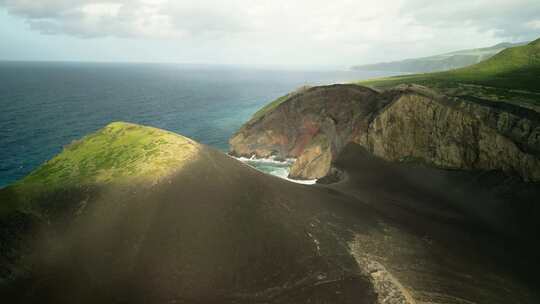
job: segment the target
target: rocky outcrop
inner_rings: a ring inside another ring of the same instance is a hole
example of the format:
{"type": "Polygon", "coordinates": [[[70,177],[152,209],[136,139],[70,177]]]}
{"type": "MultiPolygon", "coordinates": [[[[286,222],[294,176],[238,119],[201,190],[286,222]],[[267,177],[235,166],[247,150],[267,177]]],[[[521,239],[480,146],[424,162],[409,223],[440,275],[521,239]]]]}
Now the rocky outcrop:
{"type": "Polygon", "coordinates": [[[302,179],[320,178],[328,172],[331,162],[347,143],[360,136],[368,126],[373,114],[384,107],[385,103],[381,101],[381,94],[371,89],[354,85],[334,85],[330,86],[310,88],[285,100],[272,110],[256,117],[244,125],[230,140],[231,154],[237,156],[265,158],[272,156],[279,158],[298,158],[291,170],[291,177],[302,179]]]}
{"type": "Polygon", "coordinates": [[[477,99],[451,98],[419,86],[401,86],[381,93],[355,85],[333,85],[312,88],[285,100],[271,111],[247,123],[230,139],[232,155],[264,157],[275,156],[281,158],[292,157],[298,159],[291,168],[290,177],[301,179],[321,178],[329,172],[332,162],[347,143],[352,142],[358,143],[377,156],[393,161],[416,161],[446,169],[485,170],[501,170],[508,173],[517,174],[527,181],[540,181],[540,113],[508,104],[490,102],[477,99]]]}
{"type": "Polygon", "coordinates": [[[406,92],[378,115],[370,125],[364,143],[374,154],[389,160],[419,160],[438,167],[456,169],[471,169],[492,170],[497,169],[518,174],[527,180],[540,181],[540,158],[538,153],[540,130],[538,122],[532,130],[533,122],[529,119],[490,107],[465,101],[448,100],[440,96],[432,97],[414,92],[406,92]]]}
{"type": "Polygon", "coordinates": [[[316,178],[325,176],[329,171],[331,167],[332,157],[332,149],[328,137],[322,133],[318,133],[311,141],[300,156],[293,164],[291,168],[290,175],[291,178],[297,178],[312,177],[316,178]]]}

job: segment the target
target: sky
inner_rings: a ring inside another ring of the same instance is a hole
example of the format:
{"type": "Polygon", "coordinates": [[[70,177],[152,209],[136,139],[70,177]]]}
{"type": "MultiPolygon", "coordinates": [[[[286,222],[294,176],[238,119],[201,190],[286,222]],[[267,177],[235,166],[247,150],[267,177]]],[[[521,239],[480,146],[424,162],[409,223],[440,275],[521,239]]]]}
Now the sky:
{"type": "Polygon", "coordinates": [[[176,63],[287,66],[347,67],[353,65],[426,56],[463,49],[491,46],[500,42],[519,42],[540,38],[540,0],[462,0],[444,1],[422,0],[296,0],[223,0],[219,1],[197,0],[0,0],[0,60],[151,62],[172,62],[176,63]]]}

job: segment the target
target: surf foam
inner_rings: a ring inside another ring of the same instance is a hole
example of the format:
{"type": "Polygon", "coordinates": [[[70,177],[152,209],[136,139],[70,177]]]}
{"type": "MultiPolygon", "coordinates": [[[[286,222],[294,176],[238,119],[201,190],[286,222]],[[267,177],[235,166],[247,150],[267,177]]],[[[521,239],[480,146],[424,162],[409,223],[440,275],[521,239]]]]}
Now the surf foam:
{"type": "Polygon", "coordinates": [[[273,157],[269,158],[257,158],[253,156],[249,158],[245,157],[233,157],[236,159],[243,162],[260,171],[269,174],[273,175],[291,182],[302,184],[311,185],[316,183],[317,179],[309,180],[299,180],[288,178],[290,167],[294,162],[296,160],[293,158],[289,158],[285,160],[277,160],[273,157]]]}

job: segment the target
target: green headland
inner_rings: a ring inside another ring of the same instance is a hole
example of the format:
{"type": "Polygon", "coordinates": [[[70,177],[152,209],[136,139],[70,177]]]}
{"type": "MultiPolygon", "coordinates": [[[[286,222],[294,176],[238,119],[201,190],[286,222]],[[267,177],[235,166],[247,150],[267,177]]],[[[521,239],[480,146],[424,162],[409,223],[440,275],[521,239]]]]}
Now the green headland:
{"type": "Polygon", "coordinates": [[[9,211],[13,206],[9,202],[17,201],[17,209],[32,202],[34,198],[52,193],[69,189],[108,184],[112,183],[117,184],[139,182],[151,184],[179,169],[196,156],[199,144],[183,136],[160,129],[123,122],[113,122],[98,131],[73,142],[65,147],[61,153],[47,161],[27,176],[14,184],[0,191],[0,195],[3,199],[4,203],[0,206],[0,210],[9,211]]]}
{"type": "Polygon", "coordinates": [[[403,84],[418,84],[435,89],[445,94],[464,97],[468,96],[496,101],[505,101],[536,109],[540,106],[540,38],[526,45],[506,49],[487,60],[471,66],[443,72],[407,75],[367,80],[358,82],[358,84],[368,86],[377,89],[384,89],[403,84]]]}

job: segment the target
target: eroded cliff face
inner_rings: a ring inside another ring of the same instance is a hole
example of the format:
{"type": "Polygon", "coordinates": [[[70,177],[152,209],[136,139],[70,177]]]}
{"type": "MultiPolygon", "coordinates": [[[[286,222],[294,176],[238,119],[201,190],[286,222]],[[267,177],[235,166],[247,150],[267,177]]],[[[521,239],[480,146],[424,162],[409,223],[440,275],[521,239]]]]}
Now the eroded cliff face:
{"type": "Polygon", "coordinates": [[[286,100],[269,112],[247,123],[230,140],[231,154],[240,156],[273,157],[281,158],[292,157],[297,159],[291,169],[290,178],[309,179],[324,177],[330,170],[332,162],[348,142],[358,143],[377,156],[393,161],[416,161],[442,168],[473,170],[499,170],[519,175],[526,181],[540,181],[540,113],[507,104],[447,97],[419,86],[403,86],[381,93],[356,85],[334,85],[311,88],[286,100]]]}
{"type": "Polygon", "coordinates": [[[290,176],[299,179],[310,179],[323,177],[329,171],[331,162],[342,149],[348,143],[366,129],[372,114],[384,107],[385,103],[381,102],[379,93],[370,89],[354,85],[334,85],[322,87],[314,87],[292,96],[270,111],[253,119],[244,125],[230,140],[231,154],[237,156],[265,158],[272,156],[279,158],[298,158],[291,170],[290,176]]]}
{"type": "Polygon", "coordinates": [[[332,150],[331,143],[326,134],[318,133],[311,141],[293,164],[290,171],[289,177],[294,179],[313,178],[317,178],[325,176],[331,168],[332,160],[332,150]]]}
{"type": "Polygon", "coordinates": [[[509,173],[517,173],[526,180],[540,181],[540,161],[538,152],[540,127],[529,119],[519,117],[511,113],[464,101],[448,100],[440,96],[434,98],[414,92],[406,92],[377,116],[370,124],[363,144],[374,154],[390,161],[417,160],[442,168],[457,169],[502,170],[509,173]],[[514,122],[509,124],[510,119],[514,122]]]}

